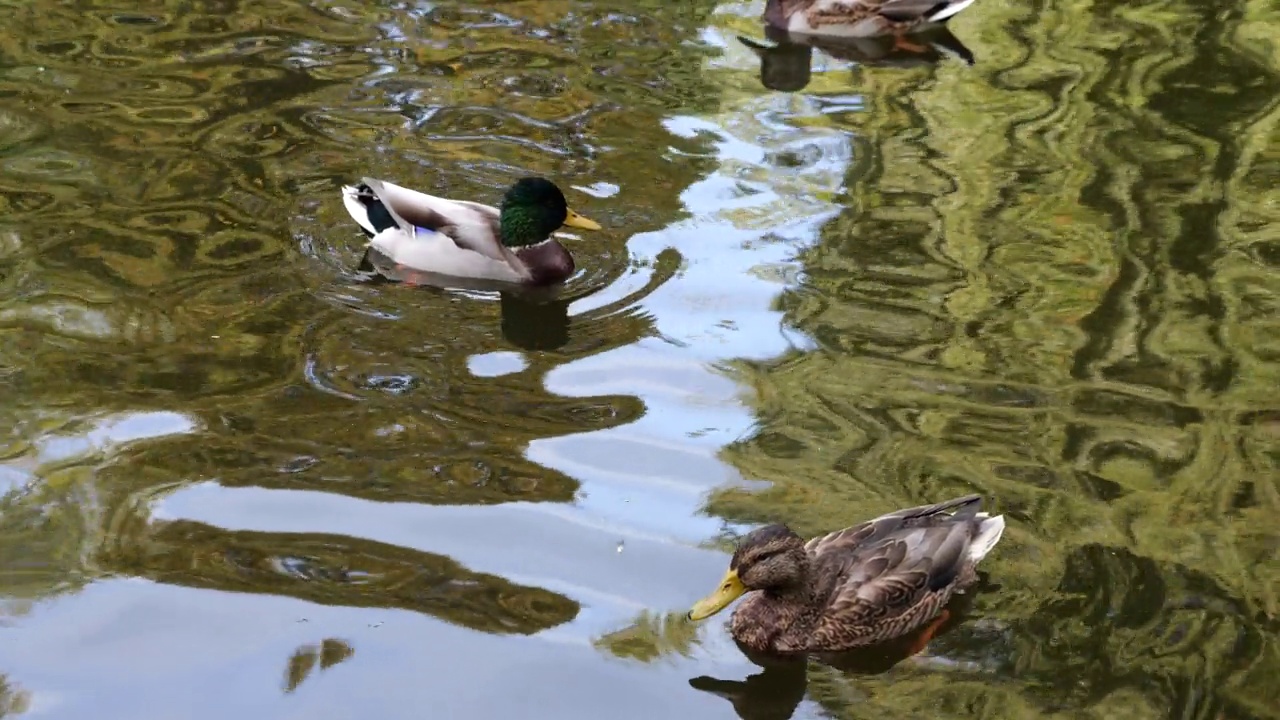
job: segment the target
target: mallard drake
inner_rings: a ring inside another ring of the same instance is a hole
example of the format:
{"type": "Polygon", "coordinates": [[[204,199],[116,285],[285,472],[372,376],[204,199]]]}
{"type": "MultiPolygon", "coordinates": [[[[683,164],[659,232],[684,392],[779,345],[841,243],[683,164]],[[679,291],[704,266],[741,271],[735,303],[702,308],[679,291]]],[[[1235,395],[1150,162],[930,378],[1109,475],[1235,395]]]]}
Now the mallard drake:
{"type": "Polygon", "coordinates": [[[976,581],[976,566],[998,542],[1004,529],[1003,517],[980,512],[981,496],[971,495],[939,503],[900,510],[806,542],[784,525],[768,525],[745,535],[733,555],[726,575],[714,593],[694,605],[687,618],[700,621],[722,610],[745,593],[749,593],[732,615],[731,633],[746,649],[768,653],[837,652],[891,640],[913,631],[938,618],[952,595],[976,581]]]}
{"type": "Polygon", "coordinates": [[[975,0],[767,0],[764,16],[768,24],[793,33],[853,37],[867,37],[886,34],[901,35],[943,23],[972,4],[975,0]]]}
{"type": "Polygon", "coordinates": [[[370,237],[369,245],[396,264],[418,271],[469,279],[501,281],[526,285],[548,285],[564,281],[574,273],[575,265],[569,251],[550,235],[563,226],[599,231],[601,225],[570,210],[562,192],[552,181],[538,177],[521,178],[505,193],[501,210],[481,203],[440,198],[366,176],[359,185],[342,187],[343,201],[348,212],[370,237]]]}

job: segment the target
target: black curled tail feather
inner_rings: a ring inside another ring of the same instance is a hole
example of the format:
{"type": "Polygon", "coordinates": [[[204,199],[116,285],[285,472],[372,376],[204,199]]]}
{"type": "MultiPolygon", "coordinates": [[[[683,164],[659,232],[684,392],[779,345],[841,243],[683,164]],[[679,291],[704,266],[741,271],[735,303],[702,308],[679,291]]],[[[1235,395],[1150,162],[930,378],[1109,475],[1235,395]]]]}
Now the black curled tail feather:
{"type": "Polygon", "coordinates": [[[398,223],[381,200],[368,184],[362,183],[354,187],[356,191],[355,197],[359,203],[365,207],[369,223],[375,230],[374,234],[379,233],[385,230],[398,227],[398,223]]]}

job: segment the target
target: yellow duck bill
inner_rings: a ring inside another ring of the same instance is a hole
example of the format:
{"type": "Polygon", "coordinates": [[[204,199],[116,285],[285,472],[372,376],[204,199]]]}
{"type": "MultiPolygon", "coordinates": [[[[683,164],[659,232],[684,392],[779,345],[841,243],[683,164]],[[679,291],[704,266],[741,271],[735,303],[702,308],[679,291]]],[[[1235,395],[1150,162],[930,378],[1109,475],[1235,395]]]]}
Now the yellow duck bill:
{"type": "Polygon", "coordinates": [[[570,209],[567,212],[566,218],[562,225],[587,230],[601,230],[602,226],[596,222],[581,215],[570,209]]]}
{"type": "Polygon", "coordinates": [[[747,591],[736,571],[731,569],[727,572],[720,585],[716,590],[705,598],[697,602],[689,612],[687,616],[690,620],[699,621],[709,617],[723,610],[747,591]]]}

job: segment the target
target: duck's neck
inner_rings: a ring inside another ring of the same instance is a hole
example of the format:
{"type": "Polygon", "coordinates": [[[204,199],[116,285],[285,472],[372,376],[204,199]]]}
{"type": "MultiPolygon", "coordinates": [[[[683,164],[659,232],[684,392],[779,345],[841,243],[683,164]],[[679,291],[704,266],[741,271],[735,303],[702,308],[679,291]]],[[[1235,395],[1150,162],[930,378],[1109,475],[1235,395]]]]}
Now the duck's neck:
{"type": "Polygon", "coordinates": [[[561,244],[552,239],[535,245],[512,248],[516,256],[524,263],[530,275],[530,282],[535,285],[547,285],[561,282],[569,278],[575,272],[575,265],[572,256],[561,244]]]}
{"type": "Polygon", "coordinates": [[[805,607],[813,605],[817,595],[816,589],[807,580],[798,584],[765,590],[764,594],[773,602],[782,605],[805,607]]]}
{"type": "Polygon", "coordinates": [[[810,585],[804,584],[798,586],[767,590],[751,593],[734,612],[731,622],[731,633],[738,642],[753,650],[769,652],[777,651],[780,639],[803,637],[821,620],[823,605],[816,600],[817,593],[810,585]]]}

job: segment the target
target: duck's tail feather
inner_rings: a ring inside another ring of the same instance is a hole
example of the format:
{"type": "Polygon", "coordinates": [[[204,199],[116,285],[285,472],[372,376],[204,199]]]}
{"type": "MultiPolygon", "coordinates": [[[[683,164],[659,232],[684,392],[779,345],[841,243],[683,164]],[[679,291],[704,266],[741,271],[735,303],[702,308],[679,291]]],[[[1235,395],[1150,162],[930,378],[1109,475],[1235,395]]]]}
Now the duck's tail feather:
{"type": "Polygon", "coordinates": [[[369,216],[369,204],[373,202],[379,202],[370,189],[364,184],[352,186],[343,186],[342,191],[344,207],[366,234],[371,236],[378,233],[369,216]]]}
{"type": "Polygon", "coordinates": [[[991,517],[984,513],[978,513],[976,517],[981,520],[977,533],[968,547],[967,554],[970,560],[975,564],[981,561],[995,546],[1001,538],[1005,525],[1003,516],[999,515],[991,517]]]}
{"type": "Polygon", "coordinates": [[[945,3],[940,3],[941,7],[934,11],[926,15],[926,21],[934,23],[942,23],[946,21],[971,5],[976,0],[959,0],[945,3]]]}
{"type": "Polygon", "coordinates": [[[382,198],[382,182],[372,178],[363,178],[359,185],[342,187],[344,205],[348,212],[367,234],[372,237],[386,230],[399,228],[411,231],[412,227],[399,216],[382,198]]]}

